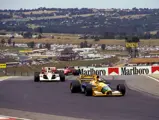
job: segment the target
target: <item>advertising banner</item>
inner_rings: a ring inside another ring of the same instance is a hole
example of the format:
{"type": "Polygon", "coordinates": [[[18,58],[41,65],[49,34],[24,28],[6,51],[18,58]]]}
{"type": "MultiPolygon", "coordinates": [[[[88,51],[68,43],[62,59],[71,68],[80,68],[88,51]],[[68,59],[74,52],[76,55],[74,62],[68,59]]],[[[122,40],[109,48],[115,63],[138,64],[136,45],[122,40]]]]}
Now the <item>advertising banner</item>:
{"type": "Polygon", "coordinates": [[[6,68],[8,66],[5,64],[0,64],[0,68],[6,68]]]}
{"type": "Polygon", "coordinates": [[[138,47],[138,43],[132,43],[126,42],[126,46],[127,48],[131,48],[138,47]]]}
{"type": "Polygon", "coordinates": [[[93,74],[102,75],[107,75],[105,76],[112,75],[114,76],[119,75],[142,75],[155,74],[159,74],[159,66],[134,66],[132,67],[107,67],[95,68],[97,67],[91,68],[79,68],[80,74],[89,75],[93,74]]]}
{"type": "Polygon", "coordinates": [[[25,53],[34,52],[32,50],[19,50],[20,53],[25,53]]]}

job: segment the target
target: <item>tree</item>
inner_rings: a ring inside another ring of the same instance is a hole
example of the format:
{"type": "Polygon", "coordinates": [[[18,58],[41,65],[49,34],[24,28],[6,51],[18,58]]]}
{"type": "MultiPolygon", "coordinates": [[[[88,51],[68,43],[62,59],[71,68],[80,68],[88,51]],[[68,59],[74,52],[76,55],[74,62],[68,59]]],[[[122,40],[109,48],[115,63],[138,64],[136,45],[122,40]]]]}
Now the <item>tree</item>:
{"type": "Polygon", "coordinates": [[[94,41],[100,41],[100,38],[96,36],[94,39],[94,41]]]}
{"type": "Polygon", "coordinates": [[[40,43],[39,48],[42,49],[43,47],[42,43],[41,45],[40,43]]]}
{"type": "Polygon", "coordinates": [[[151,37],[151,36],[150,32],[146,32],[146,34],[144,36],[145,39],[150,39],[151,37]]]}
{"type": "Polygon", "coordinates": [[[80,48],[84,48],[84,43],[82,41],[80,44],[80,48]]]}
{"type": "Polygon", "coordinates": [[[102,50],[105,50],[106,45],[104,44],[102,44],[101,47],[102,50]]]}
{"type": "Polygon", "coordinates": [[[137,36],[133,36],[135,37],[132,37],[132,42],[140,42],[140,40],[137,36]]]}
{"type": "Polygon", "coordinates": [[[28,43],[27,42],[28,47],[33,48],[35,47],[35,42],[33,41],[28,43]]]}
{"type": "Polygon", "coordinates": [[[125,37],[125,42],[128,42],[128,37],[125,37]]]}
{"type": "Polygon", "coordinates": [[[87,48],[88,46],[88,44],[86,40],[85,40],[83,44],[83,47],[87,48]]]}
{"type": "Polygon", "coordinates": [[[159,31],[157,31],[156,36],[156,38],[159,38],[159,31]]]}
{"type": "Polygon", "coordinates": [[[51,44],[47,43],[46,42],[45,46],[49,51],[51,48],[51,44]]]}
{"type": "Polygon", "coordinates": [[[89,48],[93,47],[92,46],[92,44],[89,44],[89,48]]]}
{"type": "Polygon", "coordinates": [[[30,32],[25,32],[27,33],[23,33],[23,37],[26,38],[32,38],[32,33],[30,32]]]}
{"type": "Polygon", "coordinates": [[[38,39],[41,39],[43,37],[40,35],[38,35],[38,39]]]}
{"type": "Polygon", "coordinates": [[[85,34],[83,37],[84,40],[87,40],[88,38],[89,37],[85,34]]]}
{"type": "Polygon", "coordinates": [[[9,38],[8,40],[8,44],[11,45],[12,41],[12,38],[9,38]]]}
{"type": "Polygon", "coordinates": [[[42,34],[43,32],[43,31],[42,27],[39,27],[38,29],[38,33],[42,34]]]}
{"type": "Polygon", "coordinates": [[[13,47],[15,47],[15,42],[12,43],[13,47]]]}
{"type": "Polygon", "coordinates": [[[5,43],[5,39],[1,39],[1,44],[4,45],[5,43]]]}
{"type": "Polygon", "coordinates": [[[52,36],[51,34],[52,38],[53,40],[54,38],[53,34],[52,36]]]}

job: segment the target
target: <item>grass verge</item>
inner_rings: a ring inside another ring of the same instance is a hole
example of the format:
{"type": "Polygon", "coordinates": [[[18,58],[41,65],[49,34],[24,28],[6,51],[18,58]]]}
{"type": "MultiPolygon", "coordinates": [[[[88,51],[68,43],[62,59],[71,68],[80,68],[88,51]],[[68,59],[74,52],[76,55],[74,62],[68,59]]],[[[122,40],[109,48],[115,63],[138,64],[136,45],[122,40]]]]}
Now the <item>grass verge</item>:
{"type": "MultiPolygon", "coordinates": [[[[78,39],[78,37],[70,36],[61,36],[60,39],[56,38],[56,37],[53,39],[49,38],[35,39],[20,39],[16,38],[13,40],[17,43],[27,43],[31,41],[34,41],[36,43],[45,43],[60,44],[80,44],[80,43],[85,41],[84,39],[78,39]]],[[[99,41],[95,41],[92,39],[88,39],[87,42],[90,44],[99,44],[114,45],[125,45],[125,40],[108,39],[102,39],[99,41]]],[[[141,41],[140,39],[140,46],[151,45],[159,45],[159,40],[157,39],[146,40],[142,39],[141,41]]]]}

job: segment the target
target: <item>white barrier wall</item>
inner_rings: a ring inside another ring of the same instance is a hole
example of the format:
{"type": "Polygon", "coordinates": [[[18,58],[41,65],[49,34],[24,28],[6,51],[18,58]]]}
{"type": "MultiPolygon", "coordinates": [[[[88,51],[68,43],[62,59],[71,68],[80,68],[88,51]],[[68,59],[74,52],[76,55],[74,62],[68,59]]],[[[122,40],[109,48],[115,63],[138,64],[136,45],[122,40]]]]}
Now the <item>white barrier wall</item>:
{"type": "Polygon", "coordinates": [[[111,75],[140,75],[155,74],[159,74],[159,66],[134,66],[132,67],[102,67],[98,68],[94,67],[88,68],[85,67],[79,68],[80,72],[80,74],[90,75],[91,74],[104,75],[108,75],[106,76],[111,75]]]}

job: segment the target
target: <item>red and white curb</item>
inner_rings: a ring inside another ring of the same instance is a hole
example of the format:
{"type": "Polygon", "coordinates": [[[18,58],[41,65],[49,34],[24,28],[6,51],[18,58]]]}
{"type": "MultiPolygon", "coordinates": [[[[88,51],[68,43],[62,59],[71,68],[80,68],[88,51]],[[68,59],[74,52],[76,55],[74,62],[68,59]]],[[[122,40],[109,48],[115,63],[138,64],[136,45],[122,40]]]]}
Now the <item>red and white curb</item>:
{"type": "Polygon", "coordinates": [[[16,117],[6,116],[0,115],[0,120],[30,120],[32,119],[20,118],[16,117]]]}

